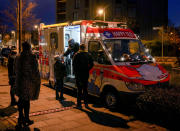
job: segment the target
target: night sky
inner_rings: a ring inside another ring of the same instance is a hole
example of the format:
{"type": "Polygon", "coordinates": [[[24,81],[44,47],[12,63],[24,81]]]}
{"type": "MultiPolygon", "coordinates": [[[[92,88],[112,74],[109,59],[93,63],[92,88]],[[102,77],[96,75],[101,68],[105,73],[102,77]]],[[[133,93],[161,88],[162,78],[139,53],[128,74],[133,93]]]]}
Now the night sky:
{"type": "MultiPolygon", "coordinates": [[[[51,24],[55,23],[55,1],[57,0],[34,0],[36,1],[38,5],[35,10],[36,14],[37,12],[37,17],[40,18],[41,18],[41,22],[45,23],[46,24],[51,24]]],[[[172,22],[173,23],[177,26],[180,25],[180,0],[169,0],[169,18],[172,22]]],[[[7,2],[7,0],[0,0],[0,11],[5,9],[8,5],[7,2]]]]}

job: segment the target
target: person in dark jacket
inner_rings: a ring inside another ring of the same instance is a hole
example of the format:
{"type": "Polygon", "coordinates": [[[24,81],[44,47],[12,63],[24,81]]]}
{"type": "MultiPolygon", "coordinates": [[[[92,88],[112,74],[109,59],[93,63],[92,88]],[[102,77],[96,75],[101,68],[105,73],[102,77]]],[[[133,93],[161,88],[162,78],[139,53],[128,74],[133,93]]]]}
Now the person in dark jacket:
{"type": "Polygon", "coordinates": [[[16,95],[19,97],[18,104],[19,117],[18,120],[17,127],[20,128],[23,126],[27,126],[32,124],[34,123],[32,119],[31,121],[29,118],[30,106],[30,100],[37,100],[39,96],[40,89],[40,85],[41,81],[40,80],[40,76],[38,68],[38,63],[35,55],[33,54],[32,53],[30,44],[26,42],[25,41],[22,45],[23,50],[19,56],[17,56],[15,62],[16,62],[15,66],[16,80],[16,95]]]}
{"type": "Polygon", "coordinates": [[[11,103],[10,105],[13,106],[17,104],[15,97],[15,64],[14,66],[15,61],[14,63],[16,56],[16,52],[17,54],[16,50],[11,50],[11,52],[8,57],[8,73],[9,83],[11,87],[10,89],[11,103]]]}
{"type": "Polygon", "coordinates": [[[64,56],[68,57],[66,56],[70,55],[70,58],[73,58],[74,54],[79,50],[79,44],[78,43],[73,40],[75,39],[71,39],[68,41],[68,45],[69,45],[67,50],[64,54],[64,56]]]}
{"type": "Polygon", "coordinates": [[[79,44],[78,43],[73,40],[75,39],[69,39],[68,44],[68,48],[64,54],[65,58],[66,56],[66,61],[65,59],[67,74],[70,75],[71,75],[72,72],[71,71],[72,59],[74,55],[79,49],[79,44]]]}
{"type": "Polygon", "coordinates": [[[64,78],[67,74],[66,72],[66,68],[63,61],[63,57],[60,58],[60,56],[55,56],[56,63],[54,65],[54,72],[56,83],[55,81],[56,93],[56,100],[64,100],[65,98],[63,96],[64,82],[64,78]],[[60,97],[59,96],[59,92],[61,92],[60,97]]]}
{"type": "Polygon", "coordinates": [[[91,68],[92,68],[94,64],[93,65],[93,60],[91,56],[88,52],[85,51],[85,44],[81,44],[80,47],[79,51],[74,55],[73,62],[73,69],[75,74],[77,89],[78,87],[77,100],[77,107],[79,108],[83,107],[81,105],[82,93],[84,97],[85,108],[86,107],[88,107],[88,103],[87,99],[88,91],[87,92],[88,84],[89,72],[91,68]]]}

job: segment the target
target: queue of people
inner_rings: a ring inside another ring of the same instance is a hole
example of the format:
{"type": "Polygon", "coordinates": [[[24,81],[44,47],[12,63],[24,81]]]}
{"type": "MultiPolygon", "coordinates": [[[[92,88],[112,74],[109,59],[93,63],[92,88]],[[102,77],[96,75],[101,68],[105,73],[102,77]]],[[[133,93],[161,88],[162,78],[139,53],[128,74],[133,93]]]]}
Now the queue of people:
{"type": "MultiPolygon", "coordinates": [[[[41,82],[40,77],[36,55],[33,54],[31,50],[31,46],[29,43],[25,42],[21,45],[23,50],[18,56],[17,52],[12,50],[8,58],[8,68],[9,84],[11,85],[10,90],[11,101],[10,105],[12,106],[16,105],[18,106],[19,118],[18,116],[17,128],[22,128],[20,127],[28,126],[34,123],[34,121],[29,119],[30,105],[30,101],[33,100],[37,100],[39,96],[40,90],[40,86],[41,82]],[[18,96],[18,102],[15,98],[15,95],[18,96]]],[[[75,43],[72,43],[75,41],[70,40],[69,43],[69,47],[65,53],[63,55],[59,56],[55,56],[54,73],[55,77],[56,99],[61,101],[65,99],[63,96],[64,81],[64,77],[66,77],[67,76],[66,67],[64,63],[64,56],[72,55],[71,56],[71,58],[73,62],[73,68],[75,76],[77,89],[77,109],[82,108],[81,101],[83,97],[84,99],[85,107],[88,107],[88,103],[87,99],[88,91],[87,92],[89,73],[90,70],[93,66],[93,60],[91,56],[88,52],[85,51],[86,47],[85,44],[81,44],[80,46],[75,43]]]]}

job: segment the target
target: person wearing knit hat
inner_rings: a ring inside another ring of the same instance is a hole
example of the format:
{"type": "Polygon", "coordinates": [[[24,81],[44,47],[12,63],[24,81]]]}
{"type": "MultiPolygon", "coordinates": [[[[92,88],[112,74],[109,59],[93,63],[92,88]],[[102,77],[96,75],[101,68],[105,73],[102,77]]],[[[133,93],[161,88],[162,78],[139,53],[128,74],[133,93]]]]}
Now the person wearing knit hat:
{"type": "Polygon", "coordinates": [[[64,100],[65,98],[63,97],[64,83],[64,78],[67,74],[66,72],[66,68],[64,63],[63,61],[63,57],[58,55],[54,56],[54,57],[56,61],[54,65],[54,72],[55,82],[56,96],[56,100],[64,100]],[[59,97],[59,93],[61,93],[60,95],[59,97]]]}

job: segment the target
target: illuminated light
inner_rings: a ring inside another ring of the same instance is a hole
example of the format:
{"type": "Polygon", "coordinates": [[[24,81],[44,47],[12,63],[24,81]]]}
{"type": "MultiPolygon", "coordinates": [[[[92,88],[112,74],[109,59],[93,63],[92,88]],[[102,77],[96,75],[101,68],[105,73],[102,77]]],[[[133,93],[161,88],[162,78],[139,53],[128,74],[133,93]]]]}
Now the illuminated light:
{"type": "Polygon", "coordinates": [[[119,59],[115,58],[113,59],[116,61],[119,59]]]}
{"type": "Polygon", "coordinates": [[[75,21],[71,23],[74,25],[81,24],[82,21],[81,20],[79,21],[75,21]]]}
{"type": "Polygon", "coordinates": [[[11,31],[12,34],[16,33],[14,32],[16,31],[11,31]]]}
{"type": "Polygon", "coordinates": [[[105,12],[104,11],[103,9],[99,9],[98,12],[99,15],[101,15],[105,12]]]}
{"type": "Polygon", "coordinates": [[[40,45],[43,45],[41,46],[46,45],[47,45],[47,43],[40,43],[40,45]]]}
{"type": "Polygon", "coordinates": [[[38,27],[38,25],[34,25],[34,28],[37,29],[38,27]]]}
{"type": "Polygon", "coordinates": [[[100,34],[98,32],[97,37],[100,37],[100,34]]]}
{"type": "Polygon", "coordinates": [[[126,59],[123,57],[122,56],[120,60],[123,61],[126,59]]]}
{"type": "Polygon", "coordinates": [[[48,28],[60,26],[68,26],[70,24],[66,22],[64,23],[55,24],[49,25],[43,25],[42,28],[48,28]]]}
{"type": "Polygon", "coordinates": [[[145,52],[149,52],[149,49],[145,49],[145,52]]]}
{"type": "Polygon", "coordinates": [[[82,34],[82,38],[84,39],[85,38],[85,34],[83,32],[82,34]]]}
{"type": "Polygon", "coordinates": [[[152,61],[155,62],[156,62],[155,58],[153,58],[152,61]]]}

